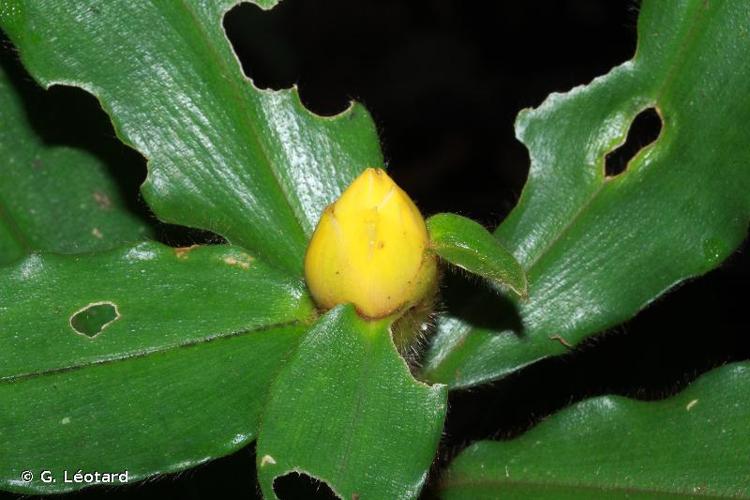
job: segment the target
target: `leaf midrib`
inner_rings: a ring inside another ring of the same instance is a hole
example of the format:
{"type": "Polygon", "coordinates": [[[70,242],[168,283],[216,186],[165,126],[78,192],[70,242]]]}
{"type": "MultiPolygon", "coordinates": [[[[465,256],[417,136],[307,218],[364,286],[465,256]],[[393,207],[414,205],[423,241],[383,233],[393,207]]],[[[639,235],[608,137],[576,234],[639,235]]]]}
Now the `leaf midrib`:
{"type": "Polygon", "coordinates": [[[10,384],[24,381],[30,379],[54,375],[89,368],[144,358],[149,356],[198,346],[220,340],[240,337],[246,335],[260,333],[280,328],[303,325],[299,320],[281,322],[254,328],[217,334],[187,341],[181,343],[138,351],[118,356],[56,368],[47,369],[0,377],[0,384],[10,384]]]}
{"type": "Polygon", "coordinates": [[[452,481],[451,479],[445,481],[440,485],[439,490],[447,490],[451,488],[455,488],[477,486],[487,486],[500,488],[509,485],[516,485],[522,487],[544,487],[552,489],[599,492],[603,493],[608,492],[638,493],[647,494],[666,494],[682,496],[688,498],[693,498],[697,495],[703,498],[726,498],[722,495],[710,494],[701,495],[700,493],[670,490],[658,488],[640,487],[632,486],[628,487],[624,486],[598,486],[593,484],[567,483],[556,481],[544,481],[522,480],[507,478],[503,479],[487,478],[482,478],[477,480],[468,479],[452,481]]]}
{"type": "MultiPolygon", "coordinates": [[[[360,383],[356,383],[356,395],[354,401],[354,406],[349,424],[349,429],[357,429],[360,425],[364,404],[366,384],[360,383]]],[[[349,467],[349,463],[352,455],[351,451],[354,443],[354,432],[350,432],[345,438],[341,460],[338,465],[337,473],[343,477],[346,477],[346,472],[349,467]]],[[[366,379],[367,374],[372,372],[371,368],[373,347],[370,339],[364,337],[365,347],[365,352],[364,361],[360,366],[357,375],[356,380],[362,381],[366,379]]]]}

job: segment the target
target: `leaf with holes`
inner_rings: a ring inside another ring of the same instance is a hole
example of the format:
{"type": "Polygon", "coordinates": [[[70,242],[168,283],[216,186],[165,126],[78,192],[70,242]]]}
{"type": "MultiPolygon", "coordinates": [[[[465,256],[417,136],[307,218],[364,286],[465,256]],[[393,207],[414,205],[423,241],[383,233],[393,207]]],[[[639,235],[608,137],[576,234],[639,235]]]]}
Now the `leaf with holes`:
{"type": "MultiPolygon", "coordinates": [[[[0,10],[0,24],[18,48],[25,66],[42,85],[62,84],[80,86],[97,96],[113,121],[118,136],[149,159],[149,176],[141,190],[152,209],[164,221],[215,231],[268,261],[300,276],[306,242],[320,214],[365,167],[383,165],[376,129],[364,107],[355,104],[338,117],[321,118],[303,108],[296,90],[272,92],[258,90],[245,78],[222,29],[222,17],[236,0],[148,3],[119,0],[109,1],[87,0],[68,5],[52,0],[8,0],[0,10]]],[[[273,0],[257,1],[258,5],[268,9],[277,3],[273,0]]]]}
{"type": "Polygon", "coordinates": [[[128,248],[87,256],[32,255],[17,264],[0,269],[0,354],[0,488],[26,493],[64,491],[85,486],[80,483],[20,481],[22,470],[50,470],[57,477],[72,467],[101,472],[128,469],[131,480],[182,469],[237,450],[255,438],[258,420],[270,383],[285,357],[295,346],[315,312],[300,281],[289,278],[235,247],[217,246],[174,249],[150,242],[128,248]]]}
{"type": "Polygon", "coordinates": [[[750,470],[747,465],[750,454],[750,435],[747,431],[750,411],[750,362],[723,366],[701,377],[682,392],[663,401],[643,402],[616,396],[603,396],[578,403],[543,422],[520,437],[506,442],[479,441],[462,452],[450,466],[439,487],[441,499],[533,498],[680,498],[698,496],[745,498],[750,492],[750,470]]]}
{"type": "Polygon", "coordinates": [[[530,176],[517,207],[497,230],[496,237],[524,265],[529,281],[529,301],[517,302],[487,294],[449,303],[450,314],[440,321],[439,331],[424,367],[424,377],[456,387],[468,386],[506,375],[541,358],[559,354],[593,334],[625,320],[680,281],[709,271],[727,257],[745,237],[750,217],[750,117],[750,39],[750,6],[747,2],[713,1],[659,2],[643,1],[638,27],[639,43],[636,57],[589,84],[564,94],[552,94],[538,109],[522,111],[516,122],[516,134],[528,148],[531,160],[530,176]],[[656,142],[638,152],[621,174],[613,177],[605,175],[605,156],[625,139],[631,122],[643,110],[656,107],[664,124],[656,142]],[[486,317],[487,311],[510,310],[507,318],[486,317]]]}
{"type": "Polygon", "coordinates": [[[300,346],[273,384],[268,404],[263,416],[257,447],[259,477],[265,497],[274,498],[274,479],[291,472],[301,472],[326,482],[343,498],[416,498],[426,478],[440,438],[445,415],[447,390],[443,385],[430,387],[413,379],[391,339],[389,321],[366,322],[359,317],[351,305],[338,307],[327,313],[305,337],[300,346]]]}
{"type": "Polygon", "coordinates": [[[31,252],[40,250],[64,253],[79,253],[113,248],[121,243],[139,241],[151,235],[146,223],[127,209],[109,169],[114,167],[100,158],[132,160],[133,155],[123,154],[122,146],[103,139],[94,150],[67,145],[62,129],[64,125],[57,118],[70,112],[80,101],[63,101],[60,95],[45,96],[36,86],[24,80],[26,74],[12,59],[13,53],[0,49],[0,162],[0,265],[16,261],[31,252]]]}

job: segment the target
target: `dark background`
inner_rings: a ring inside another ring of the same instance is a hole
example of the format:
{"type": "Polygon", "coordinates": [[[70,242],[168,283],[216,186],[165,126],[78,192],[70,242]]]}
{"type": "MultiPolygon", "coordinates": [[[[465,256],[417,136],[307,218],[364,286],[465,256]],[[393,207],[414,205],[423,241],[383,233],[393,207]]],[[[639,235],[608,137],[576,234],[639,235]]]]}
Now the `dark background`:
{"type": "MultiPolygon", "coordinates": [[[[636,41],[637,2],[590,0],[499,2],[468,2],[460,0],[288,0],[269,13],[244,4],[229,12],[224,25],[246,71],[260,87],[281,88],[298,82],[303,102],[314,111],[329,115],[344,109],[351,98],[365,103],[379,128],[391,175],[411,194],[425,214],[448,210],[470,216],[492,228],[502,220],[517,201],[529,167],[526,149],[514,139],[513,120],[520,108],[539,105],[547,94],[583,84],[632,56],[636,41]]],[[[683,284],[628,323],[595,338],[566,356],[540,362],[500,382],[452,394],[447,426],[433,479],[439,476],[439,468],[469,442],[483,438],[510,438],[570,403],[592,395],[615,393],[652,400],[672,394],[698,375],[725,362],[750,357],[743,306],[748,278],[748,258],[743,250],[706,277],[683,284]]],[[[182,474],[169,475],[126,487],[77,493],[74,498],[149,496],[188,499],[247,496],[256,489],[253,451],[252,447],[182,474]]],[[[86,147],[107,149],[115,164],[128,163],[128,170],[112,167],[140,211],[148,210],[137,198],[137,186],[146,175],[142,158],[114,142],[110,124],[93,99],[77,89],[57,89],[45,94],[31,92],[29,98],[44,99],[61,109],[58,120],[83,119],[83,135],[57,138],[86,147]],[[75,115],[63,111],[72,101],[78,110],[75,115]],[[141,168],[133,174],[133,163],[141,168]]],[[[200,241],[206,236],[177,228],[160,226],[161,238],[169,244],[200,241]]],[[[630,155],[650,140],[648,128],[629,137],[630,155]]],[[[290,484],[297,496],[305,485],[290,484]]]]}

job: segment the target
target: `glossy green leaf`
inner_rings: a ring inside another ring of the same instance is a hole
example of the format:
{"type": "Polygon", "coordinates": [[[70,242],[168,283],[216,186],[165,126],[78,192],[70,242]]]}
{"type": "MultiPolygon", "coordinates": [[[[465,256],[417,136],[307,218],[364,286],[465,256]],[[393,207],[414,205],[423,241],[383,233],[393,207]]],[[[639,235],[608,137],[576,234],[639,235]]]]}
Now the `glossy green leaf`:
{"type": "Polygon", "coordinates": [[[513,255],[501,245],[495,237],[475,221],[455,214],[441,213],[427,219],[427,227],[429,232],[431,248],[435,253],[448,262],[487,279],[501,286],[508,287],[515,293],[523,297],[527,295],[527,284],[525,272],[513,255]]]}
{"type": "Polygon", "coordinates": [[[266,498],[274,498],[273,480],[292,471],[302,472],[326,482],[343,498],[416,498],[425,480],[440,438],[445,415],[447,391],[444,386],[429,387],[413,378],[391,340],[387,321],[369,322],[362,320],[351,306],[339,306],[325,315],[304,338],[295,354],[282,370],[272,387],[269,402],[263,416],[257,447],[258,471],[262,489],[266,498]]]}
{"type": "Polygon", "coordinates": [[[528,147],[531,160],[529,179],[517,207],[497,231],[498,240],[524,265],[529,281],[529,300],[509,307],[516,319],[497,321],[482,319],[483,312],[506,308],[507,302],[492,296],[467,300],[469,309],[456,308],[440,322],[440,328],[425,365],[424,378],[460,387],[503,376],[544,357],[559,354],[593,334],[624,321],[681,280],[707,272],[727,257],[745,237],[750,215],[750,109],[750,3],[728,0],[669,2],[643,1],[638,25],[639,43],[636,57],[589,84],[564,94],[552,94],[538,109],[522,111],[516,123],[516,135],[528,147]],[[640,151],[620,176],[608,177],[604,173],[605,155],[625,139],[630,123],[640,111],[654,106],[662,117],[663,128],[656,142],[640,151]]]}
{"type": "Polygon", "coordinates": [[[0,270],[0,419],[0,488],[23,492],[62,491],[83,486],[63,482],[63,470],[79,469],[102,471],[128,469],[131,480],[163,472],[181,470],[240,448],[255,437],[258,419],[271,380],[315,313],[301,282],[290,279],[235,247],[215,246],[174,249],[153,243],[144,243],[130,248],[83,256],[32,255],[19,263],[0,270]],[[115,316],[90,314],[84,323],[74,320],[101,305],[115,309],[115,316]],[[43,484],[37,474],[44,469],[51,470],[59,479],[55,484],[43,484]],[[32,470],[38,479],[27,483],[19,478],[22,470],[32,470]],[[97,323],[100,333],[84,331],[83,324],[97,323]]]}
{"type": "Polygon", "coordinates": [[[549,418],[518,438],[504,442],[478,442],[462,452],[452,464],[440,485],[441,497],[447,499],[532,498],[683,498],[694,495],[736,498],[750,496],[750,431],[750,363],[746,362],[722,367],[704,375],[679,394],[663,401],[643,402],[616,396],[597,397],[576,404],[549,418]]]}
{"type": "MultiPolygon", "coordinates": [[[[142,189],[148,203],[159,217],[169,222],[211,230],[263,257],[267,261],[300,275],[306,244],[321,212],[367,166],[383,166],[376,130],[366,110],[357,104],[339,116],[328,118],[314,116],[303,107],[295,90],[273,92],[258,90],[245,78],[222,28],[222,16],[237,0],[180,2],[80,1],[67,5],[54,0],[7,0],[0,9],[0,23],[19,50],[26,67],[45,87],[57,83],[82,87],[97,96],[112,119],[119,137],[149,158],[149,175],[142,189]]],[[[256,3],[268,9],[277,2],[268,0],[256,3]]]]}
{"type": "Polygon", "coordinates": [[[134,242],[150,237],[150,231],[145,222],[127,210],[117,186],[110,177],[109,167],[95,152],[50,141],[39,133],[50,132],[49,127],[60,108],[59,99],[46,95],[32,83],[24,80],[26,76],[12,60],[14,54],[6,49],[0,51],[0,264],[10,263],[38,250],[65,253],[78,253],[112,248],[124,242],[134,242]],[[35,127],[47,127],[42,131],[35,127]]]}

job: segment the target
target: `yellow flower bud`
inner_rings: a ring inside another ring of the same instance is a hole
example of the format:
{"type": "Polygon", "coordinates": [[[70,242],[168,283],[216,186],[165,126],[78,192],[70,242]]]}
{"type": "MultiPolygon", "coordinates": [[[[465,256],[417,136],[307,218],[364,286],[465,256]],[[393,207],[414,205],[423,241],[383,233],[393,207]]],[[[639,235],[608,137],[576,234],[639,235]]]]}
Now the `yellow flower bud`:
{"type": "Polygon", "coordinates": [[[418,303],[433,291],[437,282],[437,259],[429,249],[428,234],[423,217],[409,196],[381,169],[368,168],[348,187],[338,200],[325,209],[315,230],[305,256],[305,273],[308,286],[319,307],[328,309],[342,303],[353,303],[361,314],[370,318],[380,318],[406,309],[418,303]]]}

